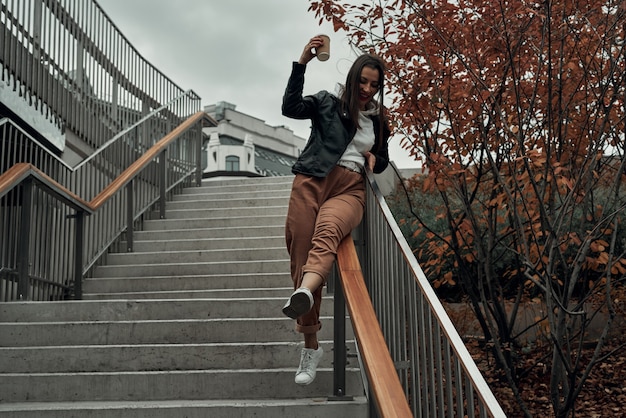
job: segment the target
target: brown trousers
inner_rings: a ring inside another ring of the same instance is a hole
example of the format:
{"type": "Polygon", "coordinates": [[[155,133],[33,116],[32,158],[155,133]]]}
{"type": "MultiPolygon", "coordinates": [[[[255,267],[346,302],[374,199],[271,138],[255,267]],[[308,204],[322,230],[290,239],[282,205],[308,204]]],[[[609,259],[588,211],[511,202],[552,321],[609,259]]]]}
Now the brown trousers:
{"type": "MultiPolygon", "coordinates": [[[[291,263],[291,275],[295,289],[300,287],[304,272],[312,272],[319,274],[323,279],[325,284],[334,262],[339,244],[360,222],[363,216],[365,201],[365,187],[363,175],[337,165],[326,178],[318,178],[297,174],[293,182],[285,228],[286,243],[291,263]]],[[[312,310],[297,319],[296,331],[306,334],[314,334],[322,327],[319,320],[323,285],[313,292],[314,304],[312,310]]]]}

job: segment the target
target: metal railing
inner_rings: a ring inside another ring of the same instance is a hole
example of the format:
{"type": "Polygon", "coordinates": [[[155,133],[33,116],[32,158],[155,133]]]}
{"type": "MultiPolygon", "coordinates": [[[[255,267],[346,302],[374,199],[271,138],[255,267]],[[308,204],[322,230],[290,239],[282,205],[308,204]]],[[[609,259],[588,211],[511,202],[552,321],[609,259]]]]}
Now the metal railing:
{"type": "Polygon", "coordinates": [[[0,95],[5,108],[19,120],[25,114],[40,123],[44,120],[57,127],[67,148],[52,142],[60,139],[49,132],[40,135],[37,129],[30,129],[29,123],[8,125],[4,119],[0,152],[0,174],[16,163],[25,162],[33,164],[64,186],[90,199],[143,152],[188,117],[200,110],[200,99],[192,90],[184,91],[139,54],[93,0],[0,0],[0,61],[2,65],[0,95]],[[87,175],[73,173],[81,170],[96,173],[87,175]]]}
{"type": "MultiPolygon", "coordinates": [[[[0,120],[0,175],[19,163],[31,164],[59,185],[86,201],[92,200],[162,138],[201,109],[200,98],[192,91],[184,91],[143,58],[118,30],[94,0],[0,0],[0,61],[2,65],[0,93],[4,112],[12,116],[0,120]],[[54,127],[66,142],[65,150],[45,133],[21,121],[24,117],[20,112],[54,127]]],[[[21,186],[4,193],[0,199],[0,301],[23,297],[36,300],[60,299],[72,296],[75,266],[73,243],[75,213],[34,186],[31,197],[21,186]],[[33,284],[28,295],[19,294],[16,283],[17,271],[24,271],[24,263],[28,263],[28,273],[33,284]],[[32,199],[31,228],[26,229],[21,206],[25,198],[32,199]],[[26,232],[29,240],[29,261],[20,261],[20,246],[26,232]]],[[[161,196],[201,178],[201,122],[169,144],[166,153],[152,161],[133,182],[132,214],[128,210],[129,192],[110,197],[94,215],[84,219],[83,274],[105,258],[108,250],[125,242],[128,221],[137,223],[152,215],[150,209],[161,196]]]]}
{"type": "MultiPolygon", "coordinates": [[[[72,286],[66,282],[74,279],[74,286],[79,288],[82,281],[82,253],[84,225],[85,217],[94,212],[89,204],[73,194],[30,164],[22,163],[15,165],[0,176],[0,203],[5,213],[3,226],[5,230],[7,220],[19,221],[19,236],[14,239],[17,250],[15,260],[15,269],[3,268],[7,277],[0,277],[0,300],[23,299],[45,300],[66,297],[70,292],[72,286]],[[62,236],[55,237],[60,243],[43,240],[46,248],[67,249],[73,263],[51,264],[67,269],[61,272],[55,270],[48,275],[34,275],[41,272],[38,268],[46,265],[45,262],[32,262],[31,254],[35,249],[36,257],[42,256],[41,247],[33,245],[33,239],[41,240],[40,232],[46,226],[50,226],[47,230],[64,232],[62,236]],[[66,226],[62,219],[73,218],[73,222],[66,228],[57,229],[59,225],[66,226]],[[15,206],[7,211],[8,203],[15,206]],[[32,271],[33,265],[38,270],[32,271]],[[73,266],[74,273],[69,272],[73,266]],[[60,282],[59,277],[65,279],[60,282]]],[[[2,240],[2,250],[9,248],[5,243],[11,240],[2,240]]]]}
{"type": "Polygon", "coordinates": [[[144,218],[154,213],[161,217],[165,217],[165,200],[175,191],[200,182],[201,176],[197,158],[201,141],[201,123],[206,115],[199,111],[165,136],[133,162],[88,203],[30,164],[24,163],[16,164],[0,176],[0,232],[3,238],[0,242],[0,252],[4,274],[0,276],[0,300],[52,300],[82,297],[82,279],[90,268],[103,257],[114,242],[123,240],[127,250],[132,252],[134,231],[144,218]]]}
{"type": "MultiPolygon", "coordinates": [[[[396,376],[414,416],[427,418],[488,417],[501,418],[505,415],[419,265],[386,203],[372,175],[368,173],[366,215],[360,227],[352,233],[356,248],[348,248],[351,242],[342,242],[338,254],[338,271],[345,275],[342,279],[346,302],[350,309],[358,347],[370,358],[363,365],[366,377],[376,375],[375,379],[368,379],[366,385],[370,394],[370,416],[391,417],[401,401],[390,401],[389,387],[396,387],[396,376]],[[370,370],[373,365],[387,364],[387,353],[391,356],[397,375],[381,378],[383,373],[370,370]],[[372,354],[372,348],[381,345],[377,339],[378,325],[387,346],[372,354]],[[372,305],[359,298],[361,285],[369,290],[372,305]],[[372,317],[374,313],[378,323],[359,324],[360,317],[372,317]],[[360,266],[349,265],[349,251],[356,253],[352,264],[360,262],[360,266]]],[[[345,331],[340,329],[344,324],[341,304],[344,298],[342,288],[336,282],[331,285],[336,298],[335,309],[339,316],[335,318],[335,347],[345,347],[345,331]]],[[[335,357],[335,396],[340,397],[345,393],[344,362],[335,357]]],[[[346,356],[340,349],[340,356],[346,356]]]]}

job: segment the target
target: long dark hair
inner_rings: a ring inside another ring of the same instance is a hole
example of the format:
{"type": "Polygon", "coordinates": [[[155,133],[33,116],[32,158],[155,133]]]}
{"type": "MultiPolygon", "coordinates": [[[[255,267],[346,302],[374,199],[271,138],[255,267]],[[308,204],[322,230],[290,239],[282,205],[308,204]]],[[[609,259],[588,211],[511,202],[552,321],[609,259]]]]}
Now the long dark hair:
{"type": "Polygon", "coordinates": [[[341,103],[343,112],[347,113],[349,118],[357,128],[361,128],[358,122],[359,118],[359,93],[361,73],[364,67],[369,67],[379,71],[379,76],[378,83],[379,87],[378,92],[379,116],[381,123],[383,120],[383,101],[384,79],[385,66],[383,61],[378,56],[367,53],[358,57],[354,62],[349,71],[346,79],[346,83],[340,96],[341,103]]]}

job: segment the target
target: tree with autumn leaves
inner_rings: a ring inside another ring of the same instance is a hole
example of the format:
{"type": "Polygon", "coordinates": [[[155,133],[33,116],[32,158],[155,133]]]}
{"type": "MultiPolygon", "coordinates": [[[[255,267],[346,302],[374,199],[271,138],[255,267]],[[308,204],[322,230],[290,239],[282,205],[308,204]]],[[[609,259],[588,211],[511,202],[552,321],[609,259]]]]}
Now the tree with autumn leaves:
{"type": "Polygon", "coordinates": [[[421,240],[415,254],[434,286],[459,286],[473,309],[489,347],[526,416],[530,416],[518,384],[524,347],[519,333],[521,309],[527,300],[539,301],[545,309],[532,328],[544,330],[545,338],[531,343],[548,353],[550,400],[555,417],[573,416],[577,399],[592,369],[606,359],[600,355],[624,301],[620,299],[626,268],[626,235],[622,220],[626,203],[624,104],[626,51],[625,47],[626,1],[541,1],[505,0],[354,1],[310,0],[310,9],[321,19],[332,21],[336,30],[345,31],[355,47],[380,55],[388,65],[387,104],[396,139],[425,168],[424,175],[411,180],[413,189],[435,204],[424,207],[416,206],[411,230],[421,240]],[[589,324],[600,314],[603,318],[599,334],[589,339],[589,324]],[[591,344],[594,348],[590,357],[581,353],[591,344]]]}

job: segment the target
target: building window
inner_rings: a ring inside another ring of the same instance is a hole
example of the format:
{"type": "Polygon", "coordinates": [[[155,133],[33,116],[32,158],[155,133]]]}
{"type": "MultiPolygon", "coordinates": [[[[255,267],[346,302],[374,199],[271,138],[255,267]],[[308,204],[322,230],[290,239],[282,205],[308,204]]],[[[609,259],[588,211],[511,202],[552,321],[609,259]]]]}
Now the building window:
{"type": "Polygon", "coordinates": [[[238,156],[230,155],[232,156],[227,156],[225,160],[226,165],[225,166],[226,171],[240,171],[240,165],[239,167],[240,160],[238,156]]]}

